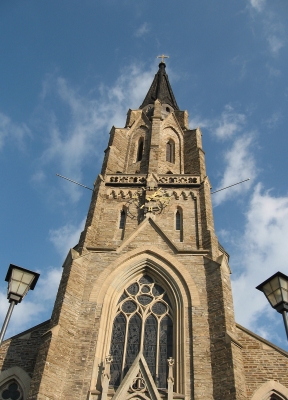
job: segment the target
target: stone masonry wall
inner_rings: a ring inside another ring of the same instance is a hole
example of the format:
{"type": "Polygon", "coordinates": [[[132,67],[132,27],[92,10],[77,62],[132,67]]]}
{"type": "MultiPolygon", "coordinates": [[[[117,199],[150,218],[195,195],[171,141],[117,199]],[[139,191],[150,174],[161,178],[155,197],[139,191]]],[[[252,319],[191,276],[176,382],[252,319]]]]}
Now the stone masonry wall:
{"type": "Polygon", "coordinates": [[[242,346],[242,350],[244,366],[247,394],[247,398],[250,399],[255,391],[264,383],[270,380],[277,381],[288,388],[288,353],[248,330],[240,325],[237,325],[238,337],[239,342],[242,346]]]}
{"type": "Polygon", "coordinates": [[[31,376],[32,376],[34,370],[36,359],[43,334],[49,329],[50,319],[30,329],[8,339],[3,342],[0,348],[0,368],[1,372],[2,372],[12,367],[17,366],[21,368],[31,376]]]}

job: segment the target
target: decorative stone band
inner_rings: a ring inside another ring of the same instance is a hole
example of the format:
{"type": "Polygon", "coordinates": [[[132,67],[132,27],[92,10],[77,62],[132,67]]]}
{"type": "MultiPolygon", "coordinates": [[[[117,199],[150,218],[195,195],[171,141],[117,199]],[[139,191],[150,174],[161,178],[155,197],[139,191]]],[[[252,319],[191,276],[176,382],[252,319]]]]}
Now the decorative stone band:
{"type": "Polygon", "coordinates": [[[178,175],[166,174],[164,175],[159,175],[159,179],[158,182],[159,184],[172,185],[199,185],[200,183],[200,176],[192,175],[182,175],[184,174],[178,175]]]}
{"type": "MultiPolygon", "coordinates": [[[[187,174],[183,175],[183,174],[176,175],[172,174],[162,174],[158,176],[158,185],[161,186],[196,186],[200,185],[200,176],[187,174]]],[[[107,186],[119,186],[123,185],[140,186],[146,184],[147,175],[137,174],[107,174],[105,177],[105,182],[107,186]]]]}
{"type": "Polygon", "coordinates": [[[107,174],[105,178],[106,185],[117,185],[121,184],[128,185],[142,185],[146,183],[146,173],[145,175],[135,174],[107,174]]]}

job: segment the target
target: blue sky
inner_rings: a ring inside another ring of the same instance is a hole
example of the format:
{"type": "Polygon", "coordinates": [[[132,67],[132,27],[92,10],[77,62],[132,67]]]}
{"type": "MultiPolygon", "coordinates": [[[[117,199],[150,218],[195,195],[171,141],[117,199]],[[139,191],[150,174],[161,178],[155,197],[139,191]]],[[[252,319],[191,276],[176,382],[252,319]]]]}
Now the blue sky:
{"type": "Polygon", "coordinates": [[[156,0],[57,0],[39,0],[13,1],[3,0],[0,5],[0,167],[1,207],[0,211],[1,269],[0,317],[4,319],[7,308],[5,275],[10,262],[40,272],[41,276],[36,288],[15,309],[7,336],[17,333],[50,317],[64,259],[69,248],[76,244],[88,210],[91,192],[56,177],[57,172],[91,187],[100,169],[111,126],[124,126],[127,109],[139,107],[158,68],[157,54],[168,54],[167,70],[179,108],[188,110],[191,128],[201,126],[208,174],[214,190],[247,178],[248,182],[213,196],[215,224],[219,240],[230,254],[236,321],[288,350],[281,316],[269,307],[263,295],[254,287],[279,270],[288,274],[288,250],[287,129],[288,123],[287,32],[288,4],[286,0],[220,0],[164,1],[156,0]]]}

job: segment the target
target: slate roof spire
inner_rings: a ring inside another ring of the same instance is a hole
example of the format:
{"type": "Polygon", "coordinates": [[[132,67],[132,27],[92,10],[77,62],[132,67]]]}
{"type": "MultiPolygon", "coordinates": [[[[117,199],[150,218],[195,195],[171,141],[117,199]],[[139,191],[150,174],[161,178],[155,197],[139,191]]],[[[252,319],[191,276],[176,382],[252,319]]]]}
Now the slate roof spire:
{"type": "Polygon", "coordinates": [[[179,109],[170,84],[169,81],[168,76],[165,70],[166,66],[165,62],[160,62],[159,66],[159,70],[155,76],[150,88],[142,104],[139,108],[141,109],[149,104],[153,104],[157,98],[162,104],[168,104],[176,110],[180,110],[179,109]]]}

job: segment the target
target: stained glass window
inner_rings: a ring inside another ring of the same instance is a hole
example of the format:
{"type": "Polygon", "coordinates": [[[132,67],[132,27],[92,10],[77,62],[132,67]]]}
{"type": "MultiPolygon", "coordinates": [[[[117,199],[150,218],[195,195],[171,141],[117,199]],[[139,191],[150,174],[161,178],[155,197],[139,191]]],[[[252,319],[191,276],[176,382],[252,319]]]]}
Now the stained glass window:
{"type": "Polygon", "coordinates": [[[157,334],[158,326],[156,318],[151,314],[146,320],[145,324],[144,337],[144,349],[143,354],[146,360],[151,373],[154,380],[156,379],[156,362],[157,340],[157,334]]]}
{"type": "Polygon", "coordinates": [[[138,354],[140,349],[141,329],[142,322],[140,317],[138,316],[140,315],[135,314],[131,319],[129,323],[128,333],[127,338],[126,362],[125,364],[124,375],[128,371],[130,367],[133,363],[138,354]]]}
{"type": "Polygon", "coordinates": [[[121,296],[118,301],[118,304],[124,300],[124,299],[128,297],[125,292],[121,295],[121,296]]]}
{"type": "Polygon", "coordinates": [[[151,296],[145,295],[141,295],[137,297],[137,298],[141,305],[142,304],[144,306],[148,305],[153,299],[151,296]]]}
{"type": "Polygon", "coordinates": [[[124,302],[122,305],[122,309],[125,313],[130,314],[132,314],[135,310],[136,312],[137,306],[133,301],[127,300],[129,301],[124,302]]]}
{"type": "Polygon", "coordinates": [[[126,330],[126,317],[121,313],[117,315],[114,321],[113,328],[110,353],[113,358],[113,362],[110,369],[111,377],[110,384],[117,386],[120,384],[121,378],[123,358],[124,347],[126,330]]]}
{"type": "Polygon", "coordinates": [[[167,359],[173,356],[173,323],[171,315],[172,307],[168,295],[163,287],[158,284],[151,276],[144,275],[127,287],[119,298],[113,327],[110,352],[113,357],[111,365],[111,376],[110,385],[118,387],[140,351],[142,351],[157,387],[162,388],[167,388],[167,376],[168,372],[167,359]]]}
{"type": "Polygon", "coordinates": [[[166,315],[161,321],[160,326],[160,340],[159,363],[159,384],[158,382],[160,388],[165,388],[167,383],[168,370],[167,359],[172,356],[173,344],[173,325],[172,321],[170,317],[166,315]]]}
{"type": "Polygon", "coordinates": [[[149,276],[148,275],[144,275],[139,281],[139,283],[144,284],[149,284],[153,283],[153,279],[149,276]]]}
{"type": "Polygon", "coordinates": [[[133,283],[133,284],[129,286],[127,290],[129,294],[134,295],[138,293],[139,289],[139,285],[137,283],[133,283]]]}

